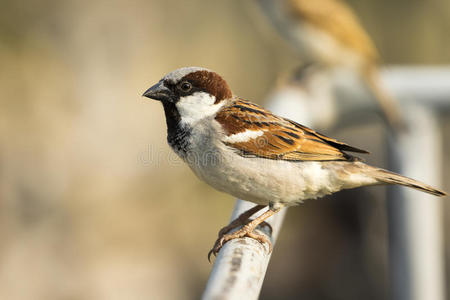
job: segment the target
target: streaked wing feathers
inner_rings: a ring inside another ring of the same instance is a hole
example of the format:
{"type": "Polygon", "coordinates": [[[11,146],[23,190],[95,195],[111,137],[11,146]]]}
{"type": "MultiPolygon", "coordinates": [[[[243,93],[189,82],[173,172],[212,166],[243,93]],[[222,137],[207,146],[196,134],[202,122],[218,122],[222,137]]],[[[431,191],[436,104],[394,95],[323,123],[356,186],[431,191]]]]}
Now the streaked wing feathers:
{"type": "Polygon", "coordinates": [[[275,116],[270,112],[262,108],[257,105],[237,98],[232,104],[224,108],[217,114],[216,119],[222,126],[226,137],[223,142],[229,146],[239,151],[244,155],[261,157],[273,159],[281,159],[295,161],[306,161],[351,160],[356,159],[342,151],[365,153],[369,152],[359,149],[320,134],[311,129],[290,120],[275,116]]]}

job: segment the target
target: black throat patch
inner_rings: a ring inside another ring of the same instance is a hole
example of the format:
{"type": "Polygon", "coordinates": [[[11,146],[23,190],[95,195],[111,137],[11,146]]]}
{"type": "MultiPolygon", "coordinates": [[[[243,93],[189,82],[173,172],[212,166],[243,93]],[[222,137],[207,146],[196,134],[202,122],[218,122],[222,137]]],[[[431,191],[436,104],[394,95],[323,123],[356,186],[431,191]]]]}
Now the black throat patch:
{"type": "Polygon", "coordinates": [[[185,157],[189,147],[189,137],[191,133],[191,129],[187,126],[180,126],[181,118],[177,109],[174,103],[164,101],[163,104],[166,119],[167,127],[167,139],[168,143],[172,148],[175,152],[183,158],[185,157]]]}

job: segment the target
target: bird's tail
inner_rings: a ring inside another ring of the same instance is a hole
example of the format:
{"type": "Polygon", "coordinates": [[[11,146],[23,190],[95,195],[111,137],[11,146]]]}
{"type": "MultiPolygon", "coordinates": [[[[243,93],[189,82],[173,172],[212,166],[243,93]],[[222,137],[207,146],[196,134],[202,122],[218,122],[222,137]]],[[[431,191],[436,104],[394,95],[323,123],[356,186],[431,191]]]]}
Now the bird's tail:
{"type": "Polygon", "coordinates": [[[445,196],[446,193],[421,182],[386,170],[374,167],[370,167],[367,171],[367,175],[368,175],[375,179],[382,184],[396,184],[401,185],[412,188],[437,196],[445,196]]]}
{"type": "Polygon", "coordinates": [[[382,116],[390,127],[396,131],[402,130],[405,127],[398,103],[395,100],[384,88],[381,84],[378,69],[374,66],[366,66],[363,71],[366,83],[372,92],[376,99],[379,105],[382,112],[382,116]]]}

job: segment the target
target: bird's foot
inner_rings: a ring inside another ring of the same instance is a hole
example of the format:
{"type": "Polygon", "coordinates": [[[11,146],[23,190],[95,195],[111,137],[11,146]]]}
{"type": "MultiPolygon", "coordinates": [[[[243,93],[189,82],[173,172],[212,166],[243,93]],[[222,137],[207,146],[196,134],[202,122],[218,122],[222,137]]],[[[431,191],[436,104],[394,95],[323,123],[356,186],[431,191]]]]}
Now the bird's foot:
{"type": "MultiPolygon", "coordinates": [[[[235,220],[228,225],[220,229],[220,230],[218,233],[218,240],[219,240],[226,235],[226,234],[235,229],[246,224],[247,223],[243,220],[240,220],[239,218],[235,220]]],[[[247,222],[248,224],[248,220],[246,220],[247,222]]]]}
{"type": "Polygon", "coordinates": [[[219,231],[218,235],[219,239],[226,234],[234,229],[247,224],[250,222],[249,219],[251,216],[265,207],[264,205],[257,205],[239,215],[239,217],[234,220],[228,225],[224,227],[219,231]]]}
{"type": "MultiPolygon", "coordinates": [[[[263,244],[267,243],[269,247],[269,254],[272,250],[272,245],[270,241],[266,235],[257,233],[254,230],[254,226],[249,226],[251,222],[240,229],[234,232],[228,234],[226,233],[233,229],[237,227],[235,225],[232,229],[228,229],[229,225],[223,228],[219,231],[219,236],[215,243],[213,247],[208,254],[208,259],[210,262],[211,255],[217,256],[218,253],[225,243],[231,240],[239,238],[248,237],[252,238],[258,241],[263,244]]],[[[265,221],[264,223],[268,225],[265,221]]]]}

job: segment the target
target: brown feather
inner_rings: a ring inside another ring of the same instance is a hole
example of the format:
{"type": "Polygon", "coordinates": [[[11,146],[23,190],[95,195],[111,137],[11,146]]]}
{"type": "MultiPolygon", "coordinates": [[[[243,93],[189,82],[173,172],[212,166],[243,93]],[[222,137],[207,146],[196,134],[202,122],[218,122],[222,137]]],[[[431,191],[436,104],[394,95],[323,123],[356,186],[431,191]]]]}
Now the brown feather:
{"type": "Polygon", "coordinates": [[[294,15],[298,16],[321,29],[329,33],[344,46],[360,54],[368,64],[376,64],[379,58],[376,48],[369,36],[361,26],[359,20],[351,8],[340,0],[289,0],[294,15]]]}
{"type": "Polygon", "coordinates": [[[445,196],[446,194],[445,192],[437,189],[431,186],[421,182],[399,174],[386,170],[369,166],[365,166],[368,168],[365,172],[382,183],[387,184],[396,184],[405,186],[409,187],[425,192],[438,196],[445,196]]]}
{"type": "Polygon", "coordinates": [[[216,97],[216,104],[224,99],[228,99],[232,97],[232,93],[230,88],[226,81],[219,75],[217,73],[206,70],[203,70],[190,73],[182,79],[191,82],[195,86],[199,87],[204,91],[216,97]]]}
{"type": "Polygon", "coordinates": [[[217,115],[215,119],[221,124],[225,134],[229,136],[250,130],[257,131],[263,131],[262,135],[244,142],[225,143],[245,155],[274,159],[281,159],[295,161],[302,161],[306,160],[313,161],[348,160],[355,160],[356,158],[344,152],[345,151],[364,153],[368,153],[367,151],[350,146],[346,144],[320,134],[309,128],[287,119],[279,117],[257,105],[240,99],[237,99],[229,105],[223,108],[217,115]]]}

